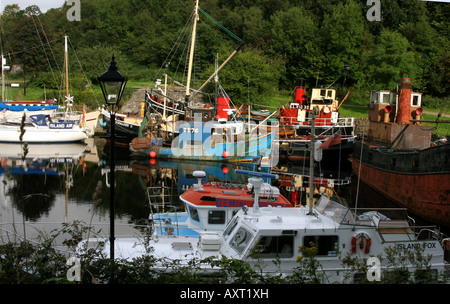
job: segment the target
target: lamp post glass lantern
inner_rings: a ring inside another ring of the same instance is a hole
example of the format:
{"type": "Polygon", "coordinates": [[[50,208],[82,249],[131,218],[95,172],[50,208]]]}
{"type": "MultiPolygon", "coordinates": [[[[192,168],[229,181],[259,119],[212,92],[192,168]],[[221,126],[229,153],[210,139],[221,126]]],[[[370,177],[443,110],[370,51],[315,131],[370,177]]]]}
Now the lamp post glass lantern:
{"type": "Polygon", "coordinates": [[[120,102],[127,80],[120,72],[115,61],[115,57],[113,54],[108,70],[100,76],[98,78],[106,103],[113,106],[115,105],[118,106],[120,102]]]}
{"type": "Polygon", "coordinates": [[[126,84],[127,80],[119,71],[113,54],[108,70],[100,76],[98,78],[105,100],[107,105],[111,106],[110,113],[110,133],[109,137],[110,141],[110,170],[111,174],[110,179],[110,259],[114,261],[114,245],[115,231],[114,227],[115,213],[115,153],[114,149],[116,136],[115,133],[115,117],[114,106],[118,107],[126,84]]]}

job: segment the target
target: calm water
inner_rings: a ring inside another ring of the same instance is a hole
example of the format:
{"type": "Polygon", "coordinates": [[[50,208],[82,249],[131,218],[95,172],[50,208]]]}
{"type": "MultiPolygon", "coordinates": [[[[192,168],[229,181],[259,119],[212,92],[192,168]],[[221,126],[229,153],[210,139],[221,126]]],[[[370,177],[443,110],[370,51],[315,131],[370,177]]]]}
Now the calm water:
{"type": "MultiPolygon", "coordinates": [[[[110,178],[108,145],[104,150],[104,140],[91,138],[87,144],[54,145],[37,145],[28,147],[28,154],[23,158],[23,147],[15,144],[0,144],[1,165],[0,170],[1,187],[0,196],[0,243],[15,241],[25,238],[33,240],[53,234],[62,228],[62,223],[83,222],[106,236],[109,232],[110,178]]],[[[191,176],[194,170],[204,170],[207,174],[203,182],[219,180],[240,183],[246,182],[245,176],[236,175],[234,169],[253,170],[253,167],[216,163],[202,163],[176,161],[135,161],[128,158],[128,149],[118,149],[116,156],[116,168],[115,213],[116,235],[133,235],[139,233],[139,225],[144,224],[150,212],[149,200],[160,211],[183,210],[178,196],[197,180],[191,176]]],[[[314,168],[315,174],[314,183],[319,191],[333,193],[345,198],[350,205],[354,206],[355,187],[351,187],[352,177],[350,162],[344,162],[331,166],[314,168]]],[[[271,172],[279,174],[280,179],[272,183],[279,186],[282,194],[293,201],[304,204],[309,190],[309,170],[308,163],[281,163],[271,172]]],[[[358,207],[370,206],[371,202],[359,197],[358,207]]],[[[379,198],[374,199],[379,203],[379,198]]]]}

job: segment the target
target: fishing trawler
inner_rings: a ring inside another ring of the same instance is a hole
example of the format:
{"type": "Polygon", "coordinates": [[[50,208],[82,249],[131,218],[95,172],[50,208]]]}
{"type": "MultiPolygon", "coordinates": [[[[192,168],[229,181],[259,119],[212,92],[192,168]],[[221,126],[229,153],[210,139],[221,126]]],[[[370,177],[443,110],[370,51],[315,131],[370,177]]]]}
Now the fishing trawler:
{"type": "Polygon", "coordinates": [[[243,121],[230,120],[230,113],[234,111],[229,106],[230,98],[221,94],[216,94],[216,100],[215,105],[202,102],[198,95],[209,81],[214,78],[218,81],[218,73],[239,51],[243,44],[241,40],[239,46],[225,61],[222,65],[217,66],[213,74],[196,90],[191,90],[191,79],[195,46],[196,24],[200,12],[207,14],[199,8],[198,1],[196,1],[190,46],[188,72],[187,81],[184,94],[184,101],[181,103],[181,94],[176,98],[169,98],[167,87],[168,74],[165,74],[164,90],[158,86],[162,83],[158,82],[156,88],[146,95],[147,105],[147,113],[141,126],[140,135],[131,141],[130,150],[133,157],[174,158],[189,160],[232,162],[250,162],[253,157],[258,156],[271,157],[273,143],[277,141],[276,126],[270,129],[256,125],[245,125],[243,121]]]}

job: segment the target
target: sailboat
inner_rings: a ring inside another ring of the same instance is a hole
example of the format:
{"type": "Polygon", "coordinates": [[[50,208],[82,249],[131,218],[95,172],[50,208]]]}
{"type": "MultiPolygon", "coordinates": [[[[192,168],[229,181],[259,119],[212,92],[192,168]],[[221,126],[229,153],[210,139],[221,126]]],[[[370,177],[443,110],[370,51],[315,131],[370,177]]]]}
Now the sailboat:
{"type": "Polygon", "coordinates": [[[80,124],[83,128],[88,136],[94,136],[96,126],[97,126],[100,113],[100,110],[96,110],[88,112],[86,112],[86,106],[83,106],[83,110],[82,114],[71,111],[71,107],[73,106],[73,96],[70,96],[69,91],[69,86],[68,63],[68,36],[65,36],[65,72],[66,104],[66,109],[64,115],[64,120],[78,120],[80,124]]]}
{"type": "Polygon", "coordinates": [[[33,101],[19,101],[7,100],[6,97],[5,71],[9,70],[9,66],[6,65],[6,58],[2,53],[1,58],[1,74],[2,84],[1,82],[2,90],[2,100],[0,103],[0,120],[4,121],[7,120],[17,120],[22,118],[24,112],[30,112],[36,114],[41,114],[52,115],[59,107],[56,99],[33,101]]]}
{"type": "Polygon", "coordinates": [[[21,119],[7,119],[0,121],[0,142],[21,143],[21,142],[36,143],[62,143],[82,141],[88,138],[87,131],[83,125],[83,121],[80,116],[75,116],[69,111],[72,106],[73,98],[69,93],[68,84],[67,42],[67,36],[65,36],[66,79],[66,108],[64,112],[60,111],[52,112],[51,114],[43,113],[28,115],[28,111],[23,111],[21,119]]]}

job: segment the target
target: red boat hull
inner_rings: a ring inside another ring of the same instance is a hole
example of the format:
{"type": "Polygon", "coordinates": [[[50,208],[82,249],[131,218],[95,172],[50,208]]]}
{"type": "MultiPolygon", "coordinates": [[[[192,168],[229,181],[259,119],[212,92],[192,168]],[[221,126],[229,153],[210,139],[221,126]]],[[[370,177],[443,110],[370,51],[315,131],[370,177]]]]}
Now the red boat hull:
{"type": "Polygon", "coordinates": [[[395,173],[379,169],[363,164],[353,159],[352,162],[352,167],[355,173],[359,174],[361,181],[397,204],[406,208],[412,213],[439,225],[450,227],[450,174],[446,173],[438,174],[407,174],[395,173]]]}

